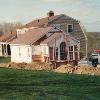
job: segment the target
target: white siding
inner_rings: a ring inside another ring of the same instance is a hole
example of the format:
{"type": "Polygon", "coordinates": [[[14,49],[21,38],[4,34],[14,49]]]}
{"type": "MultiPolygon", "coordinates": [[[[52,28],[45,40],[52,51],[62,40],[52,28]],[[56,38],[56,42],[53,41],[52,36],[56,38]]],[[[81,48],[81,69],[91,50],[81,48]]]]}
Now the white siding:
{"type": "Polygon", "coordinates": [[[41,47],[43,55],[47,57],[49,57],[49,47],[45,45],[42,45],[41,47]]]}
{"type": "Polygon", "coordinates": [[[12,62],[21,63],[23,62],[30,63],[32,62],[32,51],[31,46],[24,45],[22,46],[18,45],[20,46],[15,45],[11,45],[11,60],[12,62]]]}
{"type": "Polygon", "coordinates": [[[38,45],[36,46],[32,46],[32,55],[41,55],[41,54],[45,56],[49,56],[49,47],[46,45],[38,45]]]}
{"type": "Polygon", "coordinates": [[[0,56],[3,56],[2,51],[2,44],[0,44],[0,56]]]}
{"type": "Polygon", "coordinates": [[[41,47],[42,46],[38,45],[36,46],[32,46],[32,55],[41,55],[42,52],[41,47]]]}

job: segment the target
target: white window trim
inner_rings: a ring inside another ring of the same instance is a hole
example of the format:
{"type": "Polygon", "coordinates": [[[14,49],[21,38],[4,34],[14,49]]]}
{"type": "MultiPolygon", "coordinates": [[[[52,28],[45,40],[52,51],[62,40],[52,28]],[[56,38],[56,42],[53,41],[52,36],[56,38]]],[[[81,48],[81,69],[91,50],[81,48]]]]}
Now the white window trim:
{"type": "Polygon", "coordinates": [[[67,24],[67,33],[71,33],[72,32],[68,32],[68,26],[71,25],[72,25],[72,30],[73,28],[73,24],[67,24]]]}

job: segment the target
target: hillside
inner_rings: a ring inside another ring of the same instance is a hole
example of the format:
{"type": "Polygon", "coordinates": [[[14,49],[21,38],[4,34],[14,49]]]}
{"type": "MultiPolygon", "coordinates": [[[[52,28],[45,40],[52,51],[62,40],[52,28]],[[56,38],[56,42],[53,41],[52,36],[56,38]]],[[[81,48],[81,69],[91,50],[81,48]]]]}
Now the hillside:
{"type": "Polygon", "coordinates": [[[100,32],[88,32],[86,33],[88,40],[88,56],[93,50],[97,49],[100,49],[100,32]]]}
{"type": "Polygon", "coordinates": [[[100,100],[100,76],[92,76],[84,75],[60,74],[52,72],[40,71],[32,71],[18,70],[12,69],[0,68],[0,100],[100,100]]]}

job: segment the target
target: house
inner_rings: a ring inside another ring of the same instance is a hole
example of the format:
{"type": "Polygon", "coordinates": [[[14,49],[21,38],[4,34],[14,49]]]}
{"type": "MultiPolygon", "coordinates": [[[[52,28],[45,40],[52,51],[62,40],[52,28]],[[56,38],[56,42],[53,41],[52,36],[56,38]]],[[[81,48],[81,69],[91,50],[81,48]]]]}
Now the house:
{"type": "Polygon", "coordinates": [[[8,32],[10,33],[6,33],[0,36],[0,56],[10,56],[11,54],[11,52],[9,42],[16,38],[17,36],[16,32],[8,32]]]}
{"type": "Polygon", "coordinates": [[[22,34],[17,38],[10,42],[11,50],[11,60],[12,62],[21,63],[23,62],[30,63],[34,61],[49,62],[60,62],[58,63],[65,62],[67,63],[72,62],[77,62],[79,58],[79,53],[80,45],[79,41],[65,32],[58,28],[54,27],[44,27],[38,28],[40,27],[34,27],[36,28],[32,28],[24,33],[25,34],[22,34]]]}
{"type": "Polygon", "coordinates": [[[9,43],[20,36],[22,34],[23,34],[29,30],[33,28],[32,27],[30,28],[17,29],[17,30],[12,32],[12,31],[1,35],[0,38],[0,56],[5,56],[6,57],[11,56],[11,49],[9,43]]]}
{"type": "Polygon", "coordinates": [[[56,15],[55,15],[53,11],[49,11],[47,14],[47,17],[35,20],[32,21],[23,26],[22,28],[38,27],[51,26],[55,26],[59,28],[67,33],[68,33],[74,37],[75,38],[79,40],[80,42],[80,53],[81,57],[87,57],[87,38],[82,27],[81,23],[77,20],[64,14],[56,15]]]}

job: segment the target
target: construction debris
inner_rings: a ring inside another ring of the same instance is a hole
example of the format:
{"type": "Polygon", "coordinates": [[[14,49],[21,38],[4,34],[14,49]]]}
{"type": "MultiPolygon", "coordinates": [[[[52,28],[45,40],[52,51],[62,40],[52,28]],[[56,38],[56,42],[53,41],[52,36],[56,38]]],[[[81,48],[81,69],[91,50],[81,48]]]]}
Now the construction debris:
{"type": "Polygon", "coordinates": [[[0,67],[12,68],[16,69],[20,69],[33,70],[52,70],[52,66],[49,65],[51,64],[39,62],[34,62],[29,64],[25,63],[12,63],[4,64],[0,64],[0,67]]]}
{"type": "Polygon", "coordinates": [[[55,68],[55,72],[66,73],[71,73],[78,74],[82,74],[95,75],[100,75],[100,68],[96,67],[82,66],[76,66],[74,67],[70,65],[62,65],[56,69],[55,68]]]}
{"type": "Polygon", "coordinates": [[[60,73],[68,73],[81,74],[96,75],[100,75],[100,68],[99,64],[98,67],[84,66],[73,66],[69,64],[65,65],[61,65],[61,66],[55,69],[54,68],[54,67],[50,65],[52,64],[46,63],[38,62],[34,62],[29,64],[25,63],[10,63],[6,64],[4,63],[0,63],[0,67],[12,68],[16,69],[20,69],[33,70],[41,70],[52,71],[60,73]]]}

